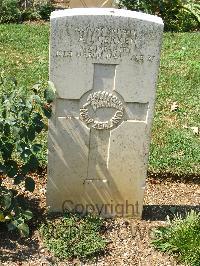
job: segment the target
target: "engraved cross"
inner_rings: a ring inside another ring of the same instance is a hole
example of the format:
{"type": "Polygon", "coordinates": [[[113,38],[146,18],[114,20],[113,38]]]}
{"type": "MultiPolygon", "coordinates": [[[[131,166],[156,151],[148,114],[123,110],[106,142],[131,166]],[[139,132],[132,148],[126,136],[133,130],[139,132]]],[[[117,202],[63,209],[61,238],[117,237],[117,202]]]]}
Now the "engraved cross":
{"type": "MultiPolygon", "coordinates": [[[[70,119],[71,118],[79,119],[86,125],[90,128],[87,173],[84,179],[87,183],[94,180],[100,180],[107,182],[108,175],[110,140],[110,135],[113,129],[114,131],[124,121],[131,122],[146,121],[148,110],[148,103],[130,102],[124,102],[123,97],[115,91],[115,86],[117,69],[117,65],[105,64],[94,64],[93,89],[83,95],[80,100],[61,100],[59,107],[56,112],[60,122],[65,121],[66,117],[70,119]]],[[[66,128],[67,132],[70,126],[68,125],[66,128]]],[[[73,127],[69,130],[73,131],[73,127]]]]}
{"type": "MultiPolygon", "coordinates": [[[[107,170],[108,164],[109,154],[109,150],[110,142],[109,144],[110,134],[110,130],[102,127],[108,122],[98,123],[94,121],[93,127],[91,127],[89,146],[88,170],[87,173],[87,180],[106,180],[105,173],[106,168],[107,170]],[[100,125],[102,128],[99,128],[100,125]]],[[[116,65],[94,64],[93,92],[92,96],[96,93],[101,91],[110,96],[115,87],[116,65]]],[[[107,111],[109,112],[108,108],[104,108],[96,109],[93,114],[95,116],[100,116],[105,117],[107,111]]],[[[97,99],[98,103],[98,101],[101,106],[101,102],[97,99]]]]}
{"type": "Polygon", "coordinates": [[[101,64],[94,64],[93,90],[89,92],[87,99],[80,111],[80,119],[90,127],[89,155],[88,162],[88,168],[86,181],[99,180],[106,182],[106,173],[108,173],[110,138],[111,130],[117,127],[124,120],[126,121],[145,120],[148,108],[148,104],[138,103],[124,103],[122,98],[115,90],[115,82],[117,65],[101,64]]]}

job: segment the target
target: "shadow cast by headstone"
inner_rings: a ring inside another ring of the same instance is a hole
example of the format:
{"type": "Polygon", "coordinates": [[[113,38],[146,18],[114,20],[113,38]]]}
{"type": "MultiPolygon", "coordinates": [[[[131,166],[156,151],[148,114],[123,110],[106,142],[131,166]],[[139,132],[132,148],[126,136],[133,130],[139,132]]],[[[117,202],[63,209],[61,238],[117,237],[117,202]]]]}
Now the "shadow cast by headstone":
{"type": "Polygon", "coordinates": [[[9,262],[11,266],[13,262],[20,262],[28,260],[32,256],[33,256],[39,252],[39,239],[33,234],[40,224],[45,218],[45,208],[41,208],[39,204],[40,203],[39,199],[33,198],[23,198],[25,205],[29,209],[33,212],[33,218],[28,222],[30,233],[29,237],[21,237],[18,231],[9,231],[4,223],[0,223],[0,264],[4,262],[9,262]]]}
{"type": "Polygon", "coordinates": [[[167,217],[167,216],[171,219],[178,216],[179,217],[181,216],[182,218],[186,217],[187,213],[188,213],[192,210],[197,211],[195,212],[200,212],[200,205],[193,206],[189,205],[144,205],[143,209],[142,218],[143,220],[156,221],[166,221],[167,217]]]}
{"type": "Polygon", "coordinates": [[[168,172],[169,173],[164,173],[162,172],[158,173],[154,173],[150,171],[149,170],[147,174],[148,178],[152,178],[159,181],[165,181],[174,182],[187,183],[200,184],[200,174],[189,173],[185,174],[176,174],[168,172]]]}

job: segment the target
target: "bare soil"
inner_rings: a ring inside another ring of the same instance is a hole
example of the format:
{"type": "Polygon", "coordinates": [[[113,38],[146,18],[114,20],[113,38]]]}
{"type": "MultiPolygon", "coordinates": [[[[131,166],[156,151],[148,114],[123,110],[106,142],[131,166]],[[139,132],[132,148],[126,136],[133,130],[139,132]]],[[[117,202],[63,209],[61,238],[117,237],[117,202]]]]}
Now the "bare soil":
{"type": "MultiPolygon", "coordinates": [[[[36,182],[36,188],[34,193],[25,192],[22,188],[22,191],[34,213],[35,219],[30,223],[31,231],[31,236],[27,239],[20,238],[16,233],[8,233],[5,227],[0,225],[0,265],[9,265],[13,266],[20,265],[84,265],[115,265],[148,266],[167,266],[182,265],[177,263],[174,257],[168,255],[155,250],[151,244],[152,229],[158,226],[167,224],[166,219],[168,215],[171,219],[177,213],[183,216],[190,210],[200,211],[200,181],[199,177],[184,178],[163,176],[164,177],[148,175],[144,204],[143,216],[141,220],[122,218],[110,219],[105,222],[106,223],[104,235],[109,242],[105,253],[96,257],[92,261],[82,262],[77,259],[70,261],[59,261],[45,248],[37,230],[38,224],[45,220],[46,216],[45,202],[46,182],[46,172],[32,175],[36,182]]],[[[10,186],[9,182],[5,179],[5,183],[10,186]]]]}

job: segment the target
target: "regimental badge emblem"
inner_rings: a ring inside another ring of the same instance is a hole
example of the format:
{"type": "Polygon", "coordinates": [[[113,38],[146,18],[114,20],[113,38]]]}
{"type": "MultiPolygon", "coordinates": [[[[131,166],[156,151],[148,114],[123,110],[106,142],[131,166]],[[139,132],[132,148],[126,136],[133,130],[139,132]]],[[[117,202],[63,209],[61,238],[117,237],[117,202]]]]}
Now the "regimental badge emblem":
{"type": "Polygon", "coordinates": [[[107,129],[111,129],[117,126],[121,122],[124,115],[124,109],[123,104],[119,98],[115,95],[111,93],[109,93],[105,91],[99,91],[92,93],[87,97],[87,101],[86,102],[80,110],[80,120],[84,122],[87,126],[100,130],[107,129]],[[107,121],[99,121],[92,117],[89,111],[89,108],[92,108],[94,112],[98,109],[101,108],[112,108],[116,110],[113,116],[107,121]]]}

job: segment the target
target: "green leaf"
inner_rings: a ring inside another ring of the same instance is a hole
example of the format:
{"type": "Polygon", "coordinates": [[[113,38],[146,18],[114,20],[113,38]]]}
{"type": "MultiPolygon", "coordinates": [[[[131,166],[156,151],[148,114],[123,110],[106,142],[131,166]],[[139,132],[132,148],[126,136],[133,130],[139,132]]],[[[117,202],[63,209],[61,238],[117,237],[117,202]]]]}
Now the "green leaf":
{"type": "Polygon", "coordinates": [[[21,154],[21,158],[24,160],[28,158],[32,153],[30,149],[26,147],[21,154]]]}
{"type": "Polygon", "coordinates": [[[29,160],[28,163],[31,171],[32,170],[33,171],[38,169],[39,165],[39,163],[37,157],[35,155],[31,155],[29,160]]]}
{"type": "Polygon", "coordinates": [[[41,100],[39,96],[37,95],[33,95],[32,99],[37,103],[40,104],[41,102],[41,100]]]}
{"type": "Polygon", "coordinates": [[[18,228],[20,232],[22,235],[22,236],[27,237],[29,236],[29,226],[27,224],[23,223],[22,223],[18,225],[18,228]]]}
{"type": "Polygon", "coordinates": [[[32,219],[33,215],[31,211],[29,210],[25,210],[27,211],[23,211],[23,217],[27,220],[28,220],[32,219]]]}
{"type": "Polygon", "coordinates": [[[2,156],[4,160],[8,160],[11,156],[14,148],[14,145],[12,143],[8,142],[4,142],[4,143],[0,148],[2,155],[2,156]]]}
{"type": "Polygon", "coordinates": [[[20,129],[19,134],[21,138],[26,138],[28,133],[26,127],[24,126],[23,125],[20,129]]]}
{"type": "Polygon", "coordinates": [[[4,121],[0,121],[0,132],[2,132],[4,123],[2,122],[4,121]]]}
{"type": "MultiPolygon", "coordinates": [[[[24,223],[24,218],[21,216],[16,219],[18,225],[22,223],[24,223]]],[[[19,214],[15,213],[18,215],[21,215],[23,211],[21,208],[19,208],[18,213],[19,214]]]]}
{"type": "Polygon", "coordinates": [[[17,162],[13,160],[9,160],[7,161],[6,161],[4,165],[9,168],[17,168],[17,162]]]}
{"type": "Polygon", "coordinates": [[[0,222],[4,222],[5,220],[4,214],[1,210],[0,212],[0,222]]]}
{"type": "Polygon", "coordinates": [[[40,133],[44,127],[45,125],[42,120],[42,118],[43,118],[41,114],[37,113],[34,113],[32,119],[32,125],[34,125],[35,131],[38,133],[40,133]]]}
{"type": "Polygon", "coordinates": [[[26,108],[30,109],[29,110],[30,112],[33,107],[32,102],[29,100],[27,100],[26,104],[26,108]]]}
{"type": "Polygon", "coordinates": [[[37,84],[33,85],[32,90],[35,92],[33,93],[38,93],[41,88],[41,84],[39,83],[35,83],[37,84]]]}
{"type": "Polygon", "coordinates": [[[52,81],[48,81],[48,85],[49,89],[51,89],[54,93],[55,95],[56,93],[56,89],[53,82],[52,81]]]}
{"type": "Polygon", "coordinates": [[[28,130],[28,134],[27,134],[30,141],[33,141],[34,140],[36,135],[35,132],[35,127],[32,125],[31,125],[28,130]]]}
{"type": "Polygon", "coordinates": [[[0,163],[0,172],[4,172],[3,173],[5,172],[5,168],[4,164],[0,163]]]}
{"type": "Polygon", "coordinates": [[[35,124],[35,130],[38,134],[39,133],[44,129],[45,125],[42,120],[39,120],[37,124],[35,124]]]}
{"type": "Polygon", "coordinates": [[[18,167],[16,162],[13,160],[8,160],[7,162],[6,160],[4,164],[6,173],[9,177],[15,177],[13,176],[17,175],[18,171],[18,167]]]}
{"type": "MultiPolygon", "coordinates": [[[[21,115],[22,118],[25,123],[28,123],[30,118],[30,111],[27,111],[23,110],[23,113],[21,115]]],[[[30,110],[32,107],[33,106],[30,107],[29,105],[30,110]]]]}
{"type": "Polygon", "coordinates": [[[4,193],[2,194],[0,198],[0,206],[4,208],[5,210],[9,208],[11,206],[12,200],[12,194],[11,192],[6,194],[4,193]]]}
{"type": "MultiPolygon", "coordinates": [[[[28,207],[27,206],[27,199],[25,198],[21,195],[17,195],[16,197],[17,203],[18,205],[23,207],[24,208],[28,207]]],[[[16,216],[20,216],[20,215],[22,211],[22,209],[20,208],[16,208],[15,210],[16,216]]],[[[18,219],[19,221],[19,218],[18,219]]]]}
{"type": "Polygon", "coordinates": [[[13,124],[12,129],[12,134],[15,138],[19,138],[20,136],[19,137],[20,130],[18,126],[14,126],[13,124]]]}
{"type": "Polygon", "coordinates": [[[36,144],[32,145],[32,151],[36,153],[40,151],[42,147],[42,145],[40,144],[36,144]]]}
{"type": "Polygon", "coordinates": [[[46,99],[47,103],[50,103],[54,101],[55,97],[55,88],[52,82],[49,82],[49,87],[45,89],[44,94],[44,98],[46,99]]]}
{"type": "Polygon", "coordinates": [[[8,231],[12,231],[17,229],[18,225],[17,221],[15,220],[11,222],[6,226],[8,227],[8,231]]]}
{"type": "Polygon", "coordinates": [[[24,179],[24,176],[20,175],[18,175],[14,177],[14,184],[17,185],[21,183],[24,179]]]}
{"type": "Polygon", "coordinates": [[[36,124],[42,120],[42,115],[38,113],[34,113],[33,116],[32,120],[35,125],[38,125],[36,124]]]}
{"type": "Polygon", "coordinates": [[[42,107],[42,109],[44,113],[44,114],[49,120],[51,118],[52,112],[51,108],[47,107],[42,107]]]}
{"type": "Polygon", "coordinates": [[[25,187],[28,191],[33,192],[35,188],[35,182],[32,178],[28,176],[25,181],[25,187]]]}
{"type": "Polygon", "coordinates": [[[7,113],[5,108],[2,112],[2,118],[5,119],[6,119],[7,113]]]}
{"type": "Polygon", "coordinates": [[[25,165],[24,164],[22,168],[22,172],[25,176],[25,174],[31,171],[34,171],[38,169],[39,165],[39,163],[37,157],[33,154],[32,154],[29,159],[27,163],[25,165]]]}
{"type": "Polygon", "coordinates": [[[4,133],[6,136],[10,135],[10,126],[7,122],[4,126],[4,133]]]}
{"type": "Polygon", "coordinates": [[[27,146],[28,145],[24,142],[20,141],[17,145],[17,149],[19,152],[23,152],[24,150],[29,149],[27,146]]]}

